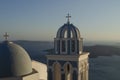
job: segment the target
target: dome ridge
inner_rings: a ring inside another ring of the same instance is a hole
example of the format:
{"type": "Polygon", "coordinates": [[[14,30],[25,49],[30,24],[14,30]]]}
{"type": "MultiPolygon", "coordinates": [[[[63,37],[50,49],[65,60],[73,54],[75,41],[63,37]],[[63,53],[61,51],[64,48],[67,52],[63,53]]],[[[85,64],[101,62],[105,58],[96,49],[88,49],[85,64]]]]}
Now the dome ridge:
{"type": "Polygon", "coordinates": [[[73,37],[79,39],[80,39],[80,32],[78,28],[72,24],[68,23],[65,24],[59,28],[56,36],[58,38],[63,38],[67,35],[68,35],[67,38],[72,38],[73,37]],[[66,32],[67,32],[67,33],[66,34],[66,32]]]}

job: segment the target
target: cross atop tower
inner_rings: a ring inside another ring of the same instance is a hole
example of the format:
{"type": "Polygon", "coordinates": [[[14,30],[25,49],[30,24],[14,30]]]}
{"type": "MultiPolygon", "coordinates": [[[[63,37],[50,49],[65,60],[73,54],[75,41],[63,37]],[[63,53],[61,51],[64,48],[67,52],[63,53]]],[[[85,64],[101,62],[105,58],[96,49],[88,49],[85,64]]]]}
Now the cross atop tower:
{"type": "Polygon", "coordinates": [[[7,32],[5,32],[5,34],[3,36],[7,42],[9,36],[7,32]]]}
{"type": "Polygon", "coordinates": [[[70,17],[69,12],[66,17],[67,19],[68,17],[68,21],[69,23],[69,18],[71,18],[71,15],[70,17]]]}

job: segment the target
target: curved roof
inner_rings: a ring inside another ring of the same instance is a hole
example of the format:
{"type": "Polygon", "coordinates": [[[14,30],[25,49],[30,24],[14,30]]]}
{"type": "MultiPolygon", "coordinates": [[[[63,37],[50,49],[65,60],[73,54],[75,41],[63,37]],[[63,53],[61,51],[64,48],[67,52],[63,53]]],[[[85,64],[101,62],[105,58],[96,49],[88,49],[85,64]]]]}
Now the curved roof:
{"type": "Polygon", "coordinates": [[[59,29],[57,33],[56,38],[66,38],[64,37],[69,38],[74,38],[79,39],[80,38],[80,34],[79,29],[72,24],[71,24],[68,22],[69,23],[65,24],[61,27],[59,29]]]}
{"type": "Polygon", "coordinates": [[[1,43],[0,46],[0,77],[4,77],[15,76],[20,76],[28,74],[32,72],[32,67],[31,60],[29,56],[25,50],[20,46],[12,42],[5,41],[1,43]]]}

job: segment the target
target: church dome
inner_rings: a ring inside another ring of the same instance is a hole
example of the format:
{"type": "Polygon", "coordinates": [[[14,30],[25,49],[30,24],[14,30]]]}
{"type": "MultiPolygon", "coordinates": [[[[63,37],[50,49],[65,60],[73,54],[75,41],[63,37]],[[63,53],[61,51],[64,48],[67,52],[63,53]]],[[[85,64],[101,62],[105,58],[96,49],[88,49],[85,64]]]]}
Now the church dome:
{"type": "Polygon", "coordinates": [[[12,42],[7,41],[3,41],[5,42],[0,43],[0,77],[4,77],[19,76],[26,75],[31,73],[32,71],[32,67],[31,60],[27,52],[20,46],[12,42]]]}
{"type": "Polygon", "coordinates": [[[63,26],[59,28],[57,33],[56,38],[74,38],[79,39],[80,38],[80,34],[79,29],[72,24],[70,24],[69,22],[63,25],[63,26]]]}

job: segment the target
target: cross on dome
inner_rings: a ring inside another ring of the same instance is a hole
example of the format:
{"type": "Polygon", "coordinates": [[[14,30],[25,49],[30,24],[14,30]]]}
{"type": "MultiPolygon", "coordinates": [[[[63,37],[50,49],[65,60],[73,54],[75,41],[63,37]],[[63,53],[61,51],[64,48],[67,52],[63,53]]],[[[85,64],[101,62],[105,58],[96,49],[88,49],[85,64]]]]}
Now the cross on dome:
{"type": "Polygon", "coordinates": [[[69,19],[72,17],[69,15],[69,12],[66,17],[67,19],[68,17],[68,21],[69,23],[69,19]]]}
{"type": "Polygon", "coordinates": [[[5,34],[3,36],[7,42],[9,36],[7,32],[5,32],[5,34]]]}

